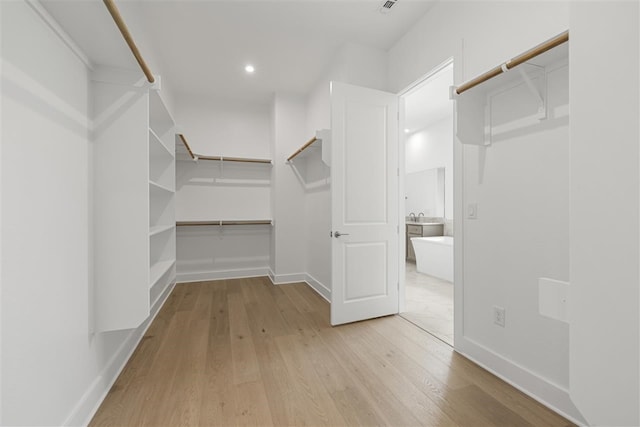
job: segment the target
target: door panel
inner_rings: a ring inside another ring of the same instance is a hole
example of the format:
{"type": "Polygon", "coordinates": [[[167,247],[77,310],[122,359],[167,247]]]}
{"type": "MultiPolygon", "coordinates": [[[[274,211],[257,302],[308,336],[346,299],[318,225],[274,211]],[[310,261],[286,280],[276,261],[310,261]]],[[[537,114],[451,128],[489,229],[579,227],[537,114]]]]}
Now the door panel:
{"type": "Polygon", "coordinates": [[[331,195],[332,199],[332,287],[331,320],[333,325],[398,313],[398,175],[398,99],[396,95],[339,83],[331,83],[332,141],[331,195]]]}
{"type": "Polygon", "coordinates": [[[381,242],[374,242],[372,243],[345,243],[343,260],[346,267],[345,282],[351,284],[345,289],[344,302],[346,303],[384,296],[388,294],[386,275],[387,248],[385,243],[381,242]]]}
{"type": "Polygon", "coordinates": [[[351,102],[347,99],[345,115],[348,119],[345,128],[344,140],[350,142],[343,145],[344,171],[344,182],[345,224],[384,223],[387,219],[386,193],[387,169],[387,162],[386,149],[387,142],[385,129],[387,112],[386,105],[369,105],[358,102],[351,102]]]}

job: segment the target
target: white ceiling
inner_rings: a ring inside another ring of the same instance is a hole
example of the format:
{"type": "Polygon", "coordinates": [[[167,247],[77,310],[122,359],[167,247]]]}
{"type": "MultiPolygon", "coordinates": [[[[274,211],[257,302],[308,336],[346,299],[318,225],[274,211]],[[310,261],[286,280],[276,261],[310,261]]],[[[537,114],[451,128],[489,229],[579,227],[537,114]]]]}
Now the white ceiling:
{"type": "Polygon", "coordinates": [[[453,83],[453,65],[451,64],[441,70],[403,98],[405,101],[405,128],[411,133],[421,130],[442,119],[453,114],[453,104],[449,97],[449,88],[453,83]]]}
{"type": "MultiPolygon", "coordinates": [[[[307,93],[323,74],[339,48],[347,42],[388,50],[433,5],[433,0],[399,0],[386,15],[378,12],[383,0],[215,0],[130,1],[120,0],[117,4],[144,56],[159,69],[177,97],[214,97],[249,102],[266,103],[276,91],[307,93]],[[242,69],[249,62],[256,67],[255,75],[246,75],[242,69]]],[[[42,3],[95,64],[132,68],[137,66],[101,1],[46,0],[42,3]]]]}

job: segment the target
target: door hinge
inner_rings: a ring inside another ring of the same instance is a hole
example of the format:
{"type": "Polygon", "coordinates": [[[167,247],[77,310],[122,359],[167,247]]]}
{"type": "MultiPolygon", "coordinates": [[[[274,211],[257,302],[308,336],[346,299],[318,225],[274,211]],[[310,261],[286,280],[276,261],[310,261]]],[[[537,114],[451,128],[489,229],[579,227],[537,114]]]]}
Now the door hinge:
{"type": "Polygon", "coordinates": [[[397,234],[399,234],[399,228],[400,228],[398,224],[397,226],[397,234]]]}
{"type": "Polygon", "coordinates": [[[397,168],[397,177],[399,177],[399,168],[397,168]]]}

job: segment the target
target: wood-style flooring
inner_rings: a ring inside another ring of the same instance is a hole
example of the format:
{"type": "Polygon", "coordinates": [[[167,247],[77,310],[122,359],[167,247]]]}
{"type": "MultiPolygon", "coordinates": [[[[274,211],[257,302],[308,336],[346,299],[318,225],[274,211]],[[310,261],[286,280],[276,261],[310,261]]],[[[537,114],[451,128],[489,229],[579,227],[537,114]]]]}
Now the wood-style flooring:
{"type": "Polygon", "coordinates": [[[305,284],[273,286],[267,277],[182,284],[176,286],[91,422],[91,426],[368,426],[568,426],[569,422],[453,351],[450,347],[396,315],[332,328],[329,323],[329,305],[305,284]]]}
{"type": "Polygon", "coordinates": [[[453,346],[454,340],[454,316],[453,305],[454,292],[453,283],[431,276],[417,272],[415,263],[407,262],[405,278],[405,311],[399,315],[445,342],[453,346]]]}

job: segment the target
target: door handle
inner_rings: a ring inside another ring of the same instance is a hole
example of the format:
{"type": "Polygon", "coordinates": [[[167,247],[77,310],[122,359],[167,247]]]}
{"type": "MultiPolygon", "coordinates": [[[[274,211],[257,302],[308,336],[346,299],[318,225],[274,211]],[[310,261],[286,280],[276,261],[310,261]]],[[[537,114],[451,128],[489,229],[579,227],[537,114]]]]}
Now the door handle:
{"type": "Polygon", "coordinates": [[[334,237],[338,238],[339,237],[345,235],[350,235],[347,233],[340,233],[339,231],[335,231],[337,232],[334,232],[334,237]]]}

